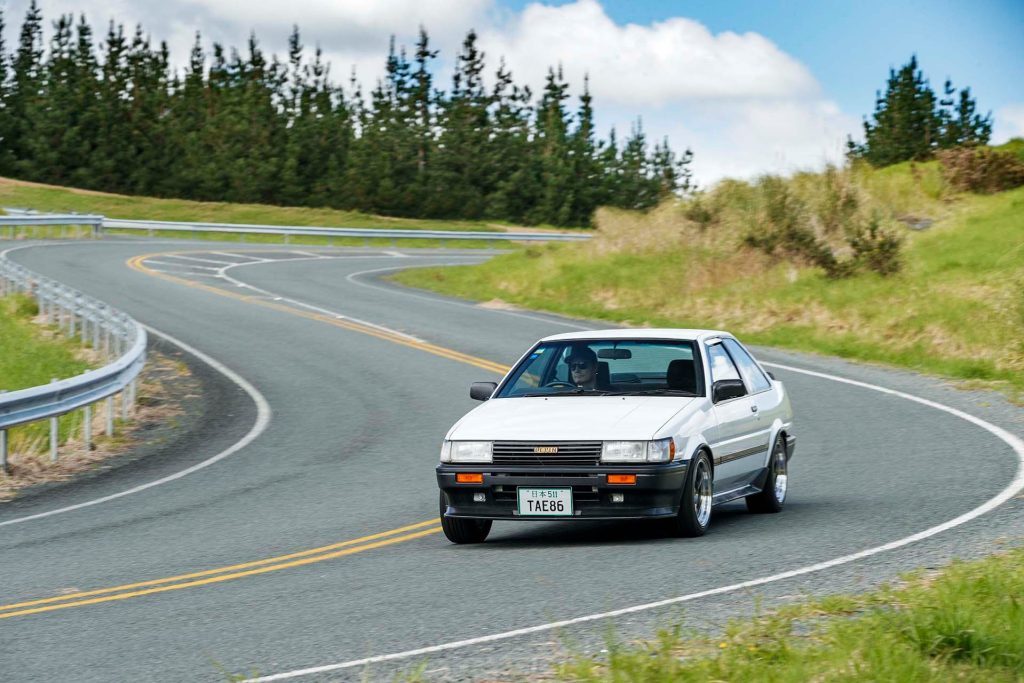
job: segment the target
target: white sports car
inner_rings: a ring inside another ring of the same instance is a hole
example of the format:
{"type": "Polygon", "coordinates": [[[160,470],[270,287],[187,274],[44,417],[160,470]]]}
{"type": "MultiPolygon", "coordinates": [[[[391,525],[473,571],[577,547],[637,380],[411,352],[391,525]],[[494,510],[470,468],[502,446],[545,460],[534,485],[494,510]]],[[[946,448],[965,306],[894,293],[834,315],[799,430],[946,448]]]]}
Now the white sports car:
{"type": "Polygon", "coordinates": [[[646,329],[596,331],[549,336],[536,343],[498,384],[486,382],[472,384],[470,397],[485,402],[458,421],[444,438],[437,474],[441,521],[446,536],[455,543],[481,542],[488,536],[493,520],[662,519],[676,536],[701,536],[709,528],[713,506],[743,497],[751,512],[781,512],[788,491],[788,464],[795,446],[792,409],[785,389],[730,333],[710,330],[646,329]]]}

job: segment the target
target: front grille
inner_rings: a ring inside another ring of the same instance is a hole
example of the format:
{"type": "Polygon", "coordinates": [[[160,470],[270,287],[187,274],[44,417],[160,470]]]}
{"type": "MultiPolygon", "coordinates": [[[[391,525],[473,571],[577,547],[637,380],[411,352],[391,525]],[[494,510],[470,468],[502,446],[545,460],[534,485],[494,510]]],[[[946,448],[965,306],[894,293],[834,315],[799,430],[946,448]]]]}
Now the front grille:
{"type": "Polygon", "coordinates": [[[493,445],[493,464],[498,465],[551,466],[593,466],[599,464],[602,448],[602,441],[572,442],[531,442],[497,441],[493,445]],[[558,448],[556,453],[535,453],[536,448],[558,448]]]}

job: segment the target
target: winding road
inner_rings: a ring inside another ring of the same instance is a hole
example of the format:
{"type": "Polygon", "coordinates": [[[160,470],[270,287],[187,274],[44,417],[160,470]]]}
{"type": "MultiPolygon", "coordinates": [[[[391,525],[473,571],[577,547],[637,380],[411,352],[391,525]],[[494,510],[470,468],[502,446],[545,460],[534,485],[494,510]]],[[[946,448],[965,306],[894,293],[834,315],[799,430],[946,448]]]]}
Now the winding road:
{"type": "Polygon", "coordinates": [[[910,568],[991,551],[1001,539],[1021,537],[1024,411],[991,394],[961,391],[929,378],[817,357],[759,350],[792,395],[799,439],[787,509],[779,516],[753,516],[737,503],[716,510],[711,532],[701,539],[669,539],[630,523],[496,523],[487,544],[451,546],[439,531],[434,468],[442,435],[473,403],[468,397],[469,382],[493,380],[533,341],[548,334],[605,325],[474,304],[392,286],[376,278],[397,268],[479,262],[487,252],[301,248],[142,240],[31,246],[11,253],[13,260],[115,305],[151,328],[159,344],[182,349],[205,388],[201,415],[145,457],[110,472],[0,506],[0,674],[5,681],[213,681],[236,677],[315,680],[384,680],[415,669],[427,680],[505,680],[547,668],[567,652],[596,652],[611,629],[621,638],[648,636],[658,627],[680,622],[699,629],[804,595],[871,587],[910,568]]]}

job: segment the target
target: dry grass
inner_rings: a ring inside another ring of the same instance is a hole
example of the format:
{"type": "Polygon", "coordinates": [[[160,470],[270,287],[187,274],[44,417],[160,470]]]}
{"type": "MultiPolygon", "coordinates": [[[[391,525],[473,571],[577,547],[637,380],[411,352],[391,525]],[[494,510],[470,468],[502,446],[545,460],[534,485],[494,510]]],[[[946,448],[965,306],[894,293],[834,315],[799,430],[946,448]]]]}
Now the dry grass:
{"type": "Polygon", "coordinates": [[[121,420],[121,397],[115,398],[115,435],[103,435],[106,419],[106,401],[95,405],[92,418],[93,450],[86,450],[83,438],[82,411],[77,411],[78,419],[71,429],[72,434],[60,444],[58,462],[50,463],[48,438],[37,430],[18,428],[11,430],[10,449],[7,475],[0,473],[0,501],[12,500],[25,487],[41,484],[69,480],[82,473],[96,468],[109,458],[125,453],[141,440],[141,433],[152,425],[165,424],[183,413],[181,401],[199,392],[199,383],[182,363],[158,353],[151,353],[139,382],[137,404],[129,408],[129,420],[121,420]]]}
{"type": "Polygon", "coordinates": [[[411,270],[395,275],[397,281],[472,299],[497,299],[517,306],[630,325],[728,329],[751,342],[897,365],[971,381],[984,381],[1014,397],[1024,397],[1024,188],[986,196],[954,193],[945,182],[937,162],[903,165],[878,170],[860,166],[755,182],[724,181],[710,191],[689,200],[667,203],[645,214],[603,209],[596,216],[597,234],[587,243],[534,246],[478,266],[411,270]],[[814,236],[844,258],[845,223],[861,224],[870,217],[903,239],[902,271],[887,277],[864,271],[837,280],[791,254],[769,255],[744,244],[744,236],[765,220],[777,225],[792,219],[812,228],[814,236]]]}

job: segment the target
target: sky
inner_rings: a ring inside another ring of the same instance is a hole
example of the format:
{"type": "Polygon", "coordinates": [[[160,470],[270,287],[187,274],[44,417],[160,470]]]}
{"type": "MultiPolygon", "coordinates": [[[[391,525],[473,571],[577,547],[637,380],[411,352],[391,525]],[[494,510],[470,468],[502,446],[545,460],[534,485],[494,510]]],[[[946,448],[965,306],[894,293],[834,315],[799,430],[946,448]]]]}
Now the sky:
{"type": "MultiPolygon", "coordinates": [[[[492,68],[502,56],[518,81],[539,88],[550,65],[561,65],[577,95],[588,74],[601,135],[614,127],[622,136],[639,117],[650,139],[668,138],[675,150],[693,149],[695,178],[704,187],[720,179],[818,168],[841,159],[847,134],[862,135],[862,118],[873,110],[875,91],[884,88],[889,69],[901,67],[913,54],[937,91],[948,77],[957,87],[970,86],[981,110],[995,115],[994,144],[1024,134],[1024,0],[858,0],[790,0],[781,3],[762,0],[543,0],[301,0],[39,0],[48,23],[62,13],[83,13],[99,33],[111,18],[130,27],[140,22],[155,40],[168,40],[174,61],[183,65],[197,30],[210,42],[242,47],[252,31],[267,51],[283,55],[290,26],[299,25],[306,46],[321,45],[338,81],[346,81],[353,67],[363,85],[370,86],[381,74],[390,35],[410,47],[421,24],[441,52],[436,83],[444,89],[450,82],[450,65],[467,30],[475,29],[492,68]]],[[[7,24],[4,37],[10,50],[29,0],[0,0],[7,24]]]]}

